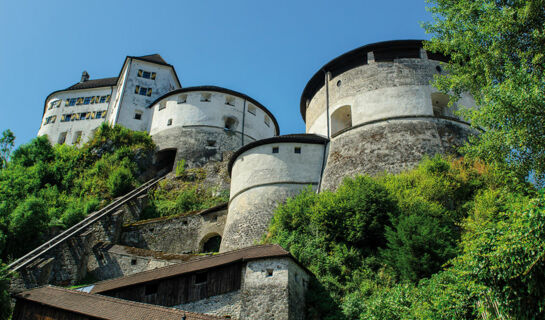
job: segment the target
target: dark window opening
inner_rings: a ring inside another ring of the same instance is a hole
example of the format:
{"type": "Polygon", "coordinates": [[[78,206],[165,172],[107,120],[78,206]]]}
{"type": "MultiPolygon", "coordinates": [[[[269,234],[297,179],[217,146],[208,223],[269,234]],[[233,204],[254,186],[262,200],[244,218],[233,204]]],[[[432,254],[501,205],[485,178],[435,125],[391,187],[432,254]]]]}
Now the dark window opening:
{"type": "Polygon", "coordinates": [[[195,284],[202,284],[207,282],[207,273],[199,273],[195,275],[195,284]]]}
{"type": "Polygon", "coordinates": [[[225,120],[224,129],[227,130],[231,131],[235,130],[236,126],[236,119],[235,119],[231,117],[227,117],[225,120]]]}
{"type": "Polygon", "coordinates": [[[214,140],[207,140],[207,146],[211,147],[215,147],[216,145],[216,141],[214,140]]]}
{"type": "Polygon", "coordinates": [[[440,73],[442,72],[442,68],[440,66],[436,66],[436,71],[440,73]]]}
{"type": "Polygon", "coordinates": [[[136,265],[137,263],[137,259],[131,259],[131,265],[136,265]]]}
{"type": "Polygon", "coordinates": [[[203,248],[203,252],[219,252],[220,245],[221,243],[221,236],[217,235],[210,238],[204,243],[203,248]]]}
{"type": "Polygon", "coordinates": [[[183,220],[182,223],[182,225],[188,225],[188,221],[187,220],[183,220]]]}
{"type": "Polygon", "coordinates": [[[172,170],[175,161],[177,150],[175,149],[167,149],[169,150],[164,150],[157,152],[156,157],[156,166],[158,170],[167,169],[172,170]]]}
{"type": "Polygon", "coordinates": [[[168,119],[167,123],[167,127],[168,126],[172,125],[172,119],[168,119]]]}
{"type": "Polygon", "coordinates": [[[147,295],[156,294],[158,291],[158,283],[152,283],[154,284],[150,284],[146,285],[145,290],[145,295],[147,295]]]}
{"type": "Polygon", "coordinates": [[[339,87],[340,87],[342,83],[341,79],[340,81],[339,79],[336,84],[338,88],[339,87]]]}
{"type": "Polygon", "coordinates": [[[267,269],[266,272],[266,277],[272,277],[273,275],[274,270],[272,269],[267,269]]]}
{"type": "Polygon", "coordinates": [[[299,154],[301,153],[301,147],[294,147],[294,153],[299,154]]]}
{"type": "Polygon", "coordinates": [[[149,231],[150,232],[154,232],[154,228],[150,228],[149,231]]]}
{"type": "Polygon", "coordinates": [[[139,120],[143,119],[142,118],[142,114],[138,112],[136,112],[134,116],[134,119],[139,120]]]}
{"type": "Polygon", "coordinates": [[[279,153],[279,147],[272,147],[272,153],[279,153]]]}

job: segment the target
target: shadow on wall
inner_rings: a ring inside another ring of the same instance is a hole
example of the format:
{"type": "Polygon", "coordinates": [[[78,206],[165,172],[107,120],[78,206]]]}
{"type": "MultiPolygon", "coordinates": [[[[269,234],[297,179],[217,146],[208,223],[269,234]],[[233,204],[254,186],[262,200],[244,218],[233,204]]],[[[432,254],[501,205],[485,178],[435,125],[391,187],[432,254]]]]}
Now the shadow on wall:
{"type": "Polygon", "coordinates": [[[339,132],[347,128],[349,128],[352,126],[351,105],[346,105],[337,109],[332,113],[331,118],[331,135],[334,135],[339,132]]]}

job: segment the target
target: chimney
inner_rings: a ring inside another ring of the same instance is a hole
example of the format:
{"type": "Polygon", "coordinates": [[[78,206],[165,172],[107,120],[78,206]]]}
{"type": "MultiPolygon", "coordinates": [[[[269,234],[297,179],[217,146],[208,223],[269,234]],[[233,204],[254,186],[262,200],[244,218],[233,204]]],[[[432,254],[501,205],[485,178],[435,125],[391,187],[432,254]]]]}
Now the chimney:
{"type": "Polygon", "coordinates": [[[88,73],[86,72],[88,71],[83,71],[81,78],[80,84],[81,83],[82,83],[88,80],[89,80],[90,77],[88,73]]]}

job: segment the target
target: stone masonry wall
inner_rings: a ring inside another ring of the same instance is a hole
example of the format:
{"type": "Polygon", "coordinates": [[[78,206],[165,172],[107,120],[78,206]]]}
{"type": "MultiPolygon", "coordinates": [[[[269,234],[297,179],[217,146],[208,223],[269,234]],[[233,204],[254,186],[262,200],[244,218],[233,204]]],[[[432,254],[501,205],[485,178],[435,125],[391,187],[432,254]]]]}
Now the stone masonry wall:
{"type": "MultiPolygon", "coordinates": [[[[230,319],[241,319],[241,293],[239,290],[231,292],[225,294],[214,296],[201,300],[179,305],[174,307],[185,311],[208,314],[223,317],[230,316],[230,319]]],[[[256,319],[254,318],[246,318],[249,319],[256,319]]]]}
{"type": "Polygon", "coordinates": [[[167,218],[162,218],[152,219],[125,226],[122,233],[120,241],[122,245],[177,254],[192,253],[197,253],[202,251],[202,247],[205,241],[209,238],[216,235],[223,236],[223,231],[227,215],[227,208],[222,208],[214,211],[206,210],[200,213],[195,213],[190,215],[167,218]]]}
{"type": "Polygon", "coordinates": [[[411,118],[387,120],[351,129],[331,139],[328,158],[322,181],[322,188],[332,190],[339,185],[344,177],[352,177],[358,174],[376,175],[386,171],[392,173],[398,173],[413,168],[421,161],[424,156],[433,156],[437,154],[456,154],[456,147],[463,145],[467,140],[468,136],[475,133],[468,125],[453,121],[431,117],[429,118],[411,118]]]}

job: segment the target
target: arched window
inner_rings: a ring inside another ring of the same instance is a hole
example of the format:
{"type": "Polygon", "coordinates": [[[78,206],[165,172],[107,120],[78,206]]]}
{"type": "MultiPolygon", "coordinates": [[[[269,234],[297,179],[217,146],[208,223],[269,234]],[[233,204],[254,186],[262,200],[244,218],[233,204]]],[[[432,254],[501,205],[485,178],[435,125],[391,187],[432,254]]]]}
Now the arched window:
{"type": "Polygon", "coordinates": [[[437,92],[435,92],[431,94],[432,105],[433,107],[433,112],[434,116],[443,116],[447,115],[449,96],[443,93],[437,92]]]}
{"type": "Polygon", "coordinates": [[[352,126],[351,105],[346,105],[337,109],[332,113],[331,118],[331,134],[333,135],[347,128],[349,128],[352,126]]]}

